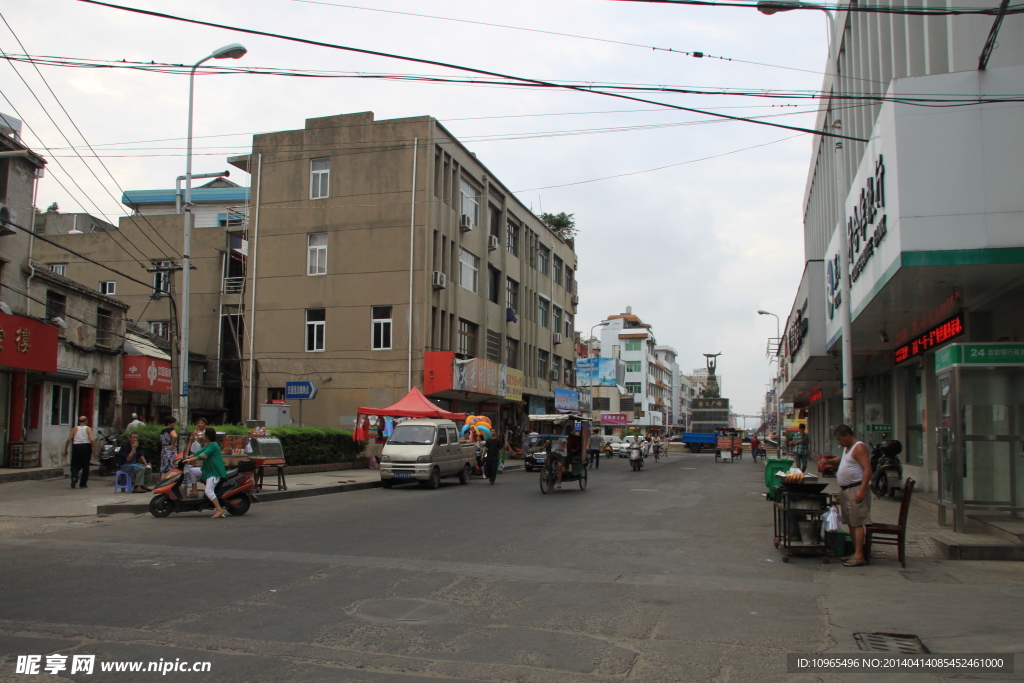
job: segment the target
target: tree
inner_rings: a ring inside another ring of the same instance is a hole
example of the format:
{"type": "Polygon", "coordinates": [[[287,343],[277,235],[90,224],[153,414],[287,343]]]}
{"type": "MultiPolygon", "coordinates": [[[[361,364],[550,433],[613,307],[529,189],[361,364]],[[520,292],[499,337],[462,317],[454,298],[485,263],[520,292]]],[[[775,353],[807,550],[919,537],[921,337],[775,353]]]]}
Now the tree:
{"type": "Polygon", "coordinates": [[[541,221],[551,229],[563,239],[567,241],[573,241],[577,234],[577,230],[574,215],[562,212],[558,214],[542,213],[539,217],[541,221]]]}

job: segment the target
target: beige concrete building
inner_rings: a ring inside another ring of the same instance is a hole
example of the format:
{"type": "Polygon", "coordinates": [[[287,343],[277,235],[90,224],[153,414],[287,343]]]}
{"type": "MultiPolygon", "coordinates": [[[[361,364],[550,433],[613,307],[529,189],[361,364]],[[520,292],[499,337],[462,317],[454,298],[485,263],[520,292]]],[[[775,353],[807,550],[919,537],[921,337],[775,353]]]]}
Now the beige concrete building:
{"type": "Polygon", "coordinates": [[[436,402],[449,409],[490,414],[493,420],[520,421],[525,411],[553,411],[555,390],[574,387],[574,319],[577,303],[575,277],[577,262],[573,246],[544,225],[466,148],[431,116],[377,121],[370,112],[307,120],[303,129],[254,136],[252,154],[232,159],[230,163],[254,175],[249,286],[254,308],[245,312],[255,356],[247,408],[257,417],[260,403],[283,399],[286,381],[313,380],[319,384],[319,396],[302,407],[304,424],[352,427],[357,406],[383,407],[401,398],[410,385],[423,388],[436,402]]]}

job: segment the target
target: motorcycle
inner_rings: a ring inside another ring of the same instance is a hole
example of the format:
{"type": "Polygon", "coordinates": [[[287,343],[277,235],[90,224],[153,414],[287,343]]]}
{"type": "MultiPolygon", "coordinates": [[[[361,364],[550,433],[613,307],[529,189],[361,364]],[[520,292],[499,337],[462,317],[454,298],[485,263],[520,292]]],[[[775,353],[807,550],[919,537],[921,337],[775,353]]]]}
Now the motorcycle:
{"type": "Polygon", "coordinates": [[[117,446],[117,439],[115,435],[104,435],[101,431],[97,430],[97,434],[100,438],[102,443],[98,457],[99,463],[97,471],[97,475],[102,476],[109,476],[117,472],[119,468],[116,458],[117,446]]]}
{"type": "MultiPolygon", "coordinates": [[[[182,493],[185,477],[184,454],[179,454],[175,460],[175,467],[168,472],[166,477],[154,488],[154,495],[149,504],[149,511],[155,517],[162,518],[176,512],[189,512],[215,508],[202,492],[198,498],[187,498],[182,493]]],[[[222,507],[230,514],[236,516],[244,515],[250,508],[252,502],[260,502],[256,495],[251,492],[255,485],[253,474],[256,464],[251,461],[243,461],[236,470],[229,470],[226,476],[215,486],[215,493],[222,507]]]]}
{"type": "Polygon", "coordinates": [[[902,488],[902,479],[903,475],[902,464],[898,456],[903,450],[901,442],[894,440],[886,440],[873,447],[871,459],[872,474],[869,485],[872,492],[878,497],[883,497],[887,494],[894,497],[896,492],[902,488]]]}
{"type": "Polygon", "coordinates": [[[633,471],[639,471],[643,468],[644,457],[642,451],[642,446],[638,443],[630,447],[628,458],[633,471]]]}

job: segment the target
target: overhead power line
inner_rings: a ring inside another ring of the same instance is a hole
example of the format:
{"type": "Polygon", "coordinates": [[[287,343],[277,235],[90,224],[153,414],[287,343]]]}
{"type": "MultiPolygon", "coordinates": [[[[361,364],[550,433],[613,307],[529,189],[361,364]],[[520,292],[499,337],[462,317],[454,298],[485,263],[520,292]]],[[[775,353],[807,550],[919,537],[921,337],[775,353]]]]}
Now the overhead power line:
{"type": "MultiPolygon", "coordinates": [[[[800,6],[796,3],[782,1],[778,4],[787,4],[787,10],[826,10],[866,13],[924,16],[999,15],[999,7],[981,8],[964,6],[939,8],[922,6],[910,7],[899,7],[888,5],[831,2],[819,3],[808,3],[804,6],[800,6]]],[[[639,2],[653,4],[659,4],[716,7],[735,7],[751,9],[757,9],[757,4],[752,2],[721,2],[713,0],[610,0],[614,2],[639,2]]],[[[1024,4],[1018,4],[1009,7],[1006,14],[1015,14],[1024,13],[1024,4]]]]}
{"type": "Polygon", "coordinates": [[[118,5],[97,0],[76,0],[85,3],[165,19],[283,40],[298,43],[416,63],[427,64],[455,70],[528,83],[540,86],[600,95],[728,119],[750,122],[759,125],[778,128],[828,137],[868,142],[864,139],[824,130],[816,130],[763,121],[758,121],[726,114],[687,107],[636,97],[619,93],[571,85],[560,85],[542,80],[510,75],[491,71],[432,60],[347,46],[252,29],[238,27],[182,17],[154,11],[118,5]]]}

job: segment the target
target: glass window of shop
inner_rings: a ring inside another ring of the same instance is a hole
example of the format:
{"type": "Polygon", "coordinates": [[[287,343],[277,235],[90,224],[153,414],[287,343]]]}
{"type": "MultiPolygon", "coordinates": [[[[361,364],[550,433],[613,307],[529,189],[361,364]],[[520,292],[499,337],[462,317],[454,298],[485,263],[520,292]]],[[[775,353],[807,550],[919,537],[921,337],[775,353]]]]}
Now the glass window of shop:
{"type": "Polygon", "coordinates": [[[904,460],[907,465],[924,466],[924,422],[925,400],[923,376],[920,363],[915,363],[912,367],[903,369],[904,397],[903,405],[904,439],[904,460]]]}
{"type": "Polygon", "coordinates": [[[855,378],[855,413],[856,423],[854,431],[858,438],[868,444],[876,444],[885,438],[896,438],[893,427],[892,392],[892,372],[886,372],[884,374],[855,378]],[[888,424],[887,430],[882,428],[888,424]]]}

